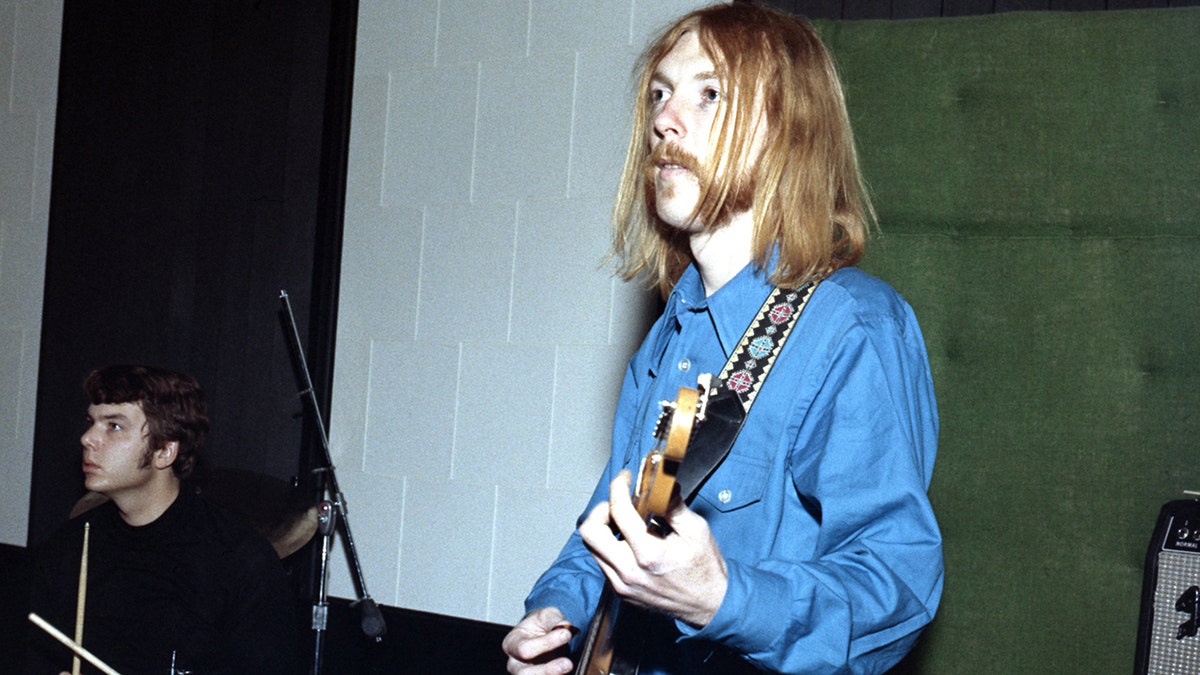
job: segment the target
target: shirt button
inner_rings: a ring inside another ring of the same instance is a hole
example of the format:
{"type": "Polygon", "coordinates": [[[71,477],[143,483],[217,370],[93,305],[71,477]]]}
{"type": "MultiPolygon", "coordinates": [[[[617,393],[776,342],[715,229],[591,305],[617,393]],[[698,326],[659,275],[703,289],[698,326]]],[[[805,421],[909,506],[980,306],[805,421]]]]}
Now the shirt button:
{"type": "Polygon", "coordinates": [[[727,489],[724,489],[719,492],[718,496],[718,500],[723,504],[727,504],[731,501],[732,497],[731,491],[727,489]]]}
{"type": "Polygon", "coordinates": [[[678,364],[678,369],[682,372],[687,372],[690,368],[690,360],[684,357],[678,364]]]}

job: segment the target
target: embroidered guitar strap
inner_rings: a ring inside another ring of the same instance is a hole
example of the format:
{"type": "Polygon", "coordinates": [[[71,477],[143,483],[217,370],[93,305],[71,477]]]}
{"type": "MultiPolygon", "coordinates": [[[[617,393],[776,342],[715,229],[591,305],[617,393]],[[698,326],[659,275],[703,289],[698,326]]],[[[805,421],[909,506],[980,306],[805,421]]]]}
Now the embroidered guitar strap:
{"type": "Polygon", "coordinates": [[[763,383],[769,374],[775,360],[820,281],[816,279],[796,289],[774,288],[749,326],[725,365],[707,404],[704,423],[699,427],[676,477],[682,498],[689,503],[700,486],[726,457],[763,383]]]}
{"type": "Polygon", "coordinates": [[[777,287],[771,293],[726,363],[720,376],[720,385],[737,394],[744,410],[748,413],[779,352],[787,340],[797,320],[819,282],[809,282],[800,288],[787,290],[777,287]]]}

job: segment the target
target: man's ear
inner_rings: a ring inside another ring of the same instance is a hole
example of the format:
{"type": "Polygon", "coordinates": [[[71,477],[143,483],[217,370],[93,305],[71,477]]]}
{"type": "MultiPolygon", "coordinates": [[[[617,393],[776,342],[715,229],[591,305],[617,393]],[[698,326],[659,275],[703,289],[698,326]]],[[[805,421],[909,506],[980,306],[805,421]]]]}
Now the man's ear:
{"type": "Polygon", "coordinates": [[[178,441],[169,441],[161,448],[152,452],[152,463],[155,469],[166,469],[172,466],[177,458],[179,444],[178,441]]]}

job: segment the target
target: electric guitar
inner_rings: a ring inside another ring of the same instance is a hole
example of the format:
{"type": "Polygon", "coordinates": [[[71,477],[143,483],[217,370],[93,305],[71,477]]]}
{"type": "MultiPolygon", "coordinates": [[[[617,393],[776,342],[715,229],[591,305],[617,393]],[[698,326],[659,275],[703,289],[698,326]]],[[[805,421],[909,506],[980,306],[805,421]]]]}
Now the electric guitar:
{"type": "MultiPolygon", "coordinates": [[[[655,519],[666,514],[676,486],[676,474],[683,460],[694,432],[704,418],[711,388],[711,374],[698,377],[698,388],[680,387],[676,401],[664,401],[654,433],[658,443],[642,462],[632,500],[636,510],[646,523],[649,531],[663,536],[666,526],[655,519]]],[[[636,616],[646,611],[630,605],[624,605],[606,580],[596,613],[589,626],[574,675],[636,675],[637,669],[638,633],[636,629],[636,616]]]]}

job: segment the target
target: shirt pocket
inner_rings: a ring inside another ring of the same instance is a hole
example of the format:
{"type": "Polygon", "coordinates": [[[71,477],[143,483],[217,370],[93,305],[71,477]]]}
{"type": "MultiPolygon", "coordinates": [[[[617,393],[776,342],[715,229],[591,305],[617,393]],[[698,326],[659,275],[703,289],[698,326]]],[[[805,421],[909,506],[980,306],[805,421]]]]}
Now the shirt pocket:
{"type": "Polygon", "coordinates": [[[739,454],[731,453],[702,487],[697,497],[704,500],[710,507],[722,512],[731,512],[759,502],[762,498],[768,482],[769,464],[759,459],[739,454]]]}

